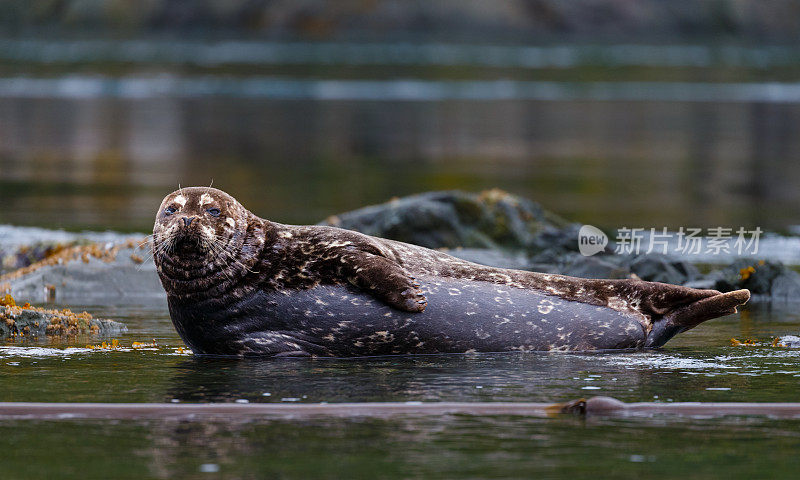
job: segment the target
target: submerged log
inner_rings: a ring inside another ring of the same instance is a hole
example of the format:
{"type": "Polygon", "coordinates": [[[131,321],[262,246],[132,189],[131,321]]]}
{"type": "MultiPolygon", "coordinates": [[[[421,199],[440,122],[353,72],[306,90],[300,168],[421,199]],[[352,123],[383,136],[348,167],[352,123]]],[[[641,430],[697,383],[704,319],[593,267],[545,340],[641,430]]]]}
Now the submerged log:
{"type": "Polygon", "coordinates": [[[287,404],[271,403],[215,403],[193,404],[157,403],[52,403],[0,402],[0,419],[142,419],[147,418],[201,420],[211,418],[259,417],[274,418],[340,417],[365,417],[467,415],[483,416],[504,415],[535,417],[551,417],[563,414],[576,414],[588,416],[605,416],[650,417],[660,415],[687,417],[760,416],[787,418],[800,418],[800,403],[700,403],[691,402],[657,403],[653,402],[625,403],[609,397],[595,397],[562,403],[496,402],[396,402],[287,404]]]}

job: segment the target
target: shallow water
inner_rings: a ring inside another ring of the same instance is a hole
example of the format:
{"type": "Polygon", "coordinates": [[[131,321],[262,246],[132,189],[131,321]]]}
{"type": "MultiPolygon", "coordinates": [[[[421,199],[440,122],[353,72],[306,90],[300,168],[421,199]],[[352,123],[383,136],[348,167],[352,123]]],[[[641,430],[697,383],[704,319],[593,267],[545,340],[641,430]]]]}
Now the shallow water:
{"type": "Polygon", "coordinates": [[[496,478],[728,478],[732,479],[771,478],[794,478],[798,464],[796,450],[800,443],[800,421],[751,419],[639,421],[606,419],[586,421],[577,418],[535,419],[504,417],[450,417],[353,420],[341,419],[306,422],[108,422],[0,422],[0,450],[18,452],[4,461],[3,472],[14,478],[86,478],[496,478]],[[21,450],[19,445],[36,445],[21,450]]]}
{"type": "Polygon", "coordinates": [[[97,345],[99,340],[86,337],[57,344],[42,342],[10,342],[0,347],[0,401],[95,401],[99,402],[230,401],[280,401],[287,398],[310,402],[375,401],[523,401],[540,402],[563,401],[587,395],[610,395],[626,401],[660,400],[665,401],[796,401],[796,386],[800,381],[800,350],[771,347],[772,338],[800,332],[800,315],[790,305],[752,304],[740,314],[712,321],[674,338],[661,350],[649,352],[581,354],[488,354],[395,356],[352,359],[237,359],[198,357],[179,350],[184,346],[173,328],[164,304],[150,305],[85,306],[95,317],[119,319],[128,325],[129,331],[118,338],[121,349],[89,349],[86,344],[97,345]],[[757,341],[761,346],[731,346],[730,338],[757,341]],[[152,345],[134,349],[130,348],[134,341],[152,345]]]}
{"type": "MultiPolygon", "coordinates": [[[[665,418],[638,419],[479,417],[450,415],[439,417],[406,416],[388,419],[231,420],[55,421],[0,421],[0,451],[16,450],[16,456],[3,455],[4,472],[66,478],[102,478],[112,472],[115,478],[192,478],[217,469],[225,478],[256,478],[261,475],[336,478],[342,476],[372,478],[495,476],[564,478],[589,477],[600,471],[612,479],[640,475],[663,479],[678,474],[693,478],[721,475],[747,479],[769,470],[771,477],[787,476],[794,469],[795,450],[800,444],[800,421],[757,418],[689,419],[665,418]],[[80,439],[66,448],[65,438],[80,439]]],[[[235,402],[492,401],[556,402],[597,395],[610,395],[625,401],[796,401],[800,374],[800,351],[769,346],[773,337],[800,332],[800,315],[790,306],[755,303],[738,315],[715,320],[674,339],[659,351],[609,354],[498,354],[406,356],[347,359],[237,359],[196,357],[184,352],[163,305],[86,306],[93,315],[122,320],[130,326],[116,350],[85,349],[89,338],[58,344],[10,343],[0,347],[0,401],[95,402],[235,402]],[[732,337],[760,341],[762,346],[730,346],[732,337]],[[131,343],[156,341],[157,346],[132,350],[131,343]]]]}

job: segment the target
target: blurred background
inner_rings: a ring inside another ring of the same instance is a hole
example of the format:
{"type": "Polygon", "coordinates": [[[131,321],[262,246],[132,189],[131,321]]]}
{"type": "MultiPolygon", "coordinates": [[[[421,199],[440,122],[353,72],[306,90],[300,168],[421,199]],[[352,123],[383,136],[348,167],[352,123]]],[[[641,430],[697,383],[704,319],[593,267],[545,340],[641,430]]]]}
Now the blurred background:
{"type": "Polygon", "coordinates": [[[795,1],[689,0],[446,0],[424,1],[362,0],[236,0],[218,1],[144,0],[0,0],[0,223],[81,229],[148,231],[161,197],[181,185],[213,185],[232,193],[257,214],[284,223],[315,223],[330,215],[416,192],[443,189],[478,190],[497,187],[535,200],[571,220],[613,229],[621,227],[742,226],[784,231],[800,221],[800,3],[795,1]]]}

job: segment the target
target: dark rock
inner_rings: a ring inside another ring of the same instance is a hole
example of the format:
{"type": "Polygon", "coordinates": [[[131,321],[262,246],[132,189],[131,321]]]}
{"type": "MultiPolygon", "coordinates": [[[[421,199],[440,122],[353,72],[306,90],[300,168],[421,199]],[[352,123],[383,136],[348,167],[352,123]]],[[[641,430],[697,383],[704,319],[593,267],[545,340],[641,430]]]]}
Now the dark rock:
{"type": "Polygon", "coordinates": [[[631,272],[643,280],[681,285],[693,280],[700,276],[699,270],[693,265],[685,261],[667,255],[651,253],[652,254],[644,254],[631,257],[622,257],[621,264],[627,266],[631,272]]]}
{"type": "Polygon", "coordinates": [[[724,277],[722,271],[717,270],[685,283],[683,285],[688,287],[700,289],[718,289],[718,284],[724,277]]]}
{"type": "MultiPolygon", "coordinates": [[[[587,257],[575,252],[565,251],[554,248],[545,251],[531,258],[531,264],[536,266],[538,271],[548,270],[548,272],[587,278],[629,278],[632,274],[644,280],[676,284],[680,285],[696,279],[700,276],[698,269],[690,263],[668,255],[656,254],[644,254],[636,256],[628,256],[609,254],[600,254],[587,257]]],[[[573,244],[578,243],[573,240],[573,244]]]]}
{"type": "MultiPolygon", "coordinates": [[[[550,226],[545,226],[533,239],[533,250],[543,252],[549,250],[557,253],[566,252],[579,252],[579,247],[578,242],[579,236],[580,224],[566,224],[568,225],[550,226]]],[[[610,253],[611,251],[607,245],[604,253],[610,253]]]]}
{"type": "Polygon", "coordinates": [[[768,296],[775,300],[794,301],[800,300],[800,274],[779,262],[769,262],[742,259],[717,272],[713,272],[708,276],[716,279],[714,288],[724,292],[746,287],[755,295],[768,296]]]}
{"type": "Polygon", "coordinates": [[[530,258],[530,270],[539,272],[560,274],[588,278],[625,278],[629,276],[630,272],[627,268],[618,264],[613,255],[605,255],[585,256],[575,252],[561,250],[552,248],[530,258]]]}
{"type": "MultiPolygon", "coordinates": [[[[579,252],[579,235],[582,225],[577,223],[572,223],[564,226],[552,227],[547,227],[537,234],[533,240],[534,247],[532,250],[544,253],[549,251],[559,255],[565,252],[579,252]]],[[[603,250],[591,256],[601,256],[610,255],[614,253],[613,243],[608,243],[603,250]]]]}
{"type": "Polygon", "coordinates": [[[578,254],[569,254],[570,261],[559,268],[558,273],[566,275],[586,278],[607,279],[615,279],[628,278],[631,271],[627,268],[609,260],[607,256],[594,256],[588,257],[578,254]]]}
{"type": "MultiPolygon", "coordinates": [[[[568,222],[545,210],[534,202],[497,190],[491,190],[477,194],[455,191],[432,192],[401,198],[379,205],[367,207],[332,217],[321,223],[358,231],[367,234],[415,244],[431,248],[469,248],[522,250],[536,253],[549,244],[548,238],[565,238],[572,233],[560,234],[561,230],[571,226],[568,222]]],[[[570,240],[577,246],[577,232],[570,240]]]]}
{"type": "Polygon", "coordinates": [[[490,249],[460,249],[446,250],[446,253],[468,261],[484,265],[502,268],[517,269],[527,269],[531,266],[527,255],[490,249]]]}

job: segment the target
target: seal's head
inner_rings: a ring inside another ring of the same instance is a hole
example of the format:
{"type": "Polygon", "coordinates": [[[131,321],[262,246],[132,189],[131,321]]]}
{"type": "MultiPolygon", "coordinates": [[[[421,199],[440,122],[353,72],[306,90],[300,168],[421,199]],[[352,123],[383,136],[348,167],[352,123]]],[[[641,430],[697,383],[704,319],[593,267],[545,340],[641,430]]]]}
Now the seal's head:
{"type": "Polygon", "coordinates": [[[246,209],[234,198],[221,190],[208,187],[186,187],[171,193],[164,198],[156,215],[153,236],[153,258],[163,285],[170,296],[181,297],[215,288],[223,290],[236,283],[236,278],[244,272],[252,270],[264,242],[264,222],[246,209]]]}
{"type": "Polygon", "coordinates": [[[168,255],[191,259],[214,256],[234,237],[237,229],[237,223],[246,217],[246,210],[232,197],[221,190],[205,187],[188,187],[173,192],[166,196],[159,207],[154,226],[154,244],[157,248],[156,255],[168,255]]]}

